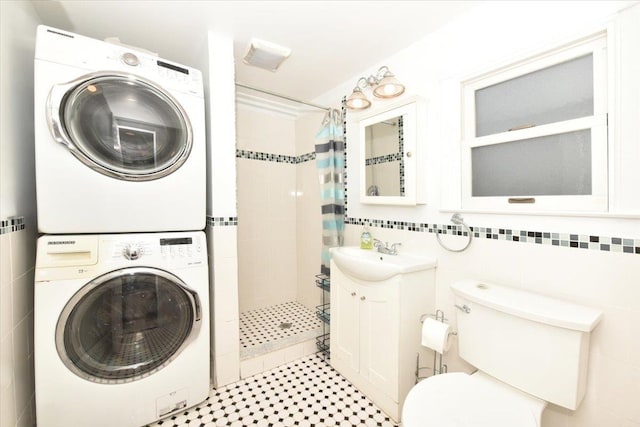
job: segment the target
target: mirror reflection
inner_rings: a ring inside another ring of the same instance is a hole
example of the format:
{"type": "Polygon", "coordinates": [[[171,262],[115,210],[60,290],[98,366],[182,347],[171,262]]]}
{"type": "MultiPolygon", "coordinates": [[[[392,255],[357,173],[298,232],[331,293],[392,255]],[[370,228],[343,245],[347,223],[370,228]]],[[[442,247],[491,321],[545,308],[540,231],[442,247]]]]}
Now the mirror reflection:
{"type": "Polygon", "coordinates": [[[366,175],[365,179],[367,196],[405,196],[404,174],[403,119],[401,115],[365,127],[365,167],[366,175]]]}

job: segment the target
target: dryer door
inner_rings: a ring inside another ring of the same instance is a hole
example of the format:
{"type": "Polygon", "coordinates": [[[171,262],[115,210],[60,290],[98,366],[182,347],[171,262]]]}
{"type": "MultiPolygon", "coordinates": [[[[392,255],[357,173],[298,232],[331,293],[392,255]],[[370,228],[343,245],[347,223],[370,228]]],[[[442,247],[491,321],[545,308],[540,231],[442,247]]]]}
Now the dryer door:
{"type": "Polygon", "coordinates": [[[49,95],[47,106],[47,120],[54,139],[67,147],[71,153],[87,166],[102,174],[119,179],[131,181],[144,181],[157,179],[172,173],[182,166],[189,156],[193,141],[192,128],[186,113],[176,99],[152,82],[129,74],[112,72],[91,74],[71,82],[53,87],[49,95]]]}
{"type": "Polygon", "coordinates": [[[94,279],[79,290],[66,305],[58,321],[56,331],[56,348],[63,362],[72,372],[85,379],[100,383],[117,383],[132,382],[155,373],[173,361],[199,332],[201,320],[199,296],[177,277],[165,271],[146,267],[137,267],[117,270],[94,279]]]}

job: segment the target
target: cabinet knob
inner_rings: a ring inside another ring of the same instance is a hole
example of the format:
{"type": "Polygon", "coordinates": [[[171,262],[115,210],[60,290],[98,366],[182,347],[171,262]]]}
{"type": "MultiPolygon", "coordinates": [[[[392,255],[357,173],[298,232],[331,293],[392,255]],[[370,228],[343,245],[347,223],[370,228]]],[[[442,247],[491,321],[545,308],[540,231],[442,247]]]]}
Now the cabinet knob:
{"type": "Polygon", "coordinates": [[[351,295],[352,297],[356,296],[356,292],[352,292],[351,295]]]}
{"type": "Polygon", "coordinates": [[[406,157],[410,158],[411,156],[412,158],[413,153],[409,151],[409,152],[406,153],[406,157]]]}
{"type": "Polygon", "coordinates": [[[367,298],[365,296],[361,296],[360,300],[361,299],[363,301],[367,298]]]}

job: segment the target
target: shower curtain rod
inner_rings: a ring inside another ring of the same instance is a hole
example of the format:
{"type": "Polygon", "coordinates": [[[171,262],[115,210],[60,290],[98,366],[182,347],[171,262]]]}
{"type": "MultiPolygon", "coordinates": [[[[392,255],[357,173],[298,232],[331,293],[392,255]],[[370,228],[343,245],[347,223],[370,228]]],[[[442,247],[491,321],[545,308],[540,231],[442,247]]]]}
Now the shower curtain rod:
{"type": "Polygon", "coordinates": [[[288,96],[275,93],[267,90],[254,87],[240,83],[236,82],[235,85],[244,88],[252,90],[283,99],[305,105],[313,107],[319,109],[327,111],[331,111],[331,108],[311,103],[293,98],[288,96]]]}

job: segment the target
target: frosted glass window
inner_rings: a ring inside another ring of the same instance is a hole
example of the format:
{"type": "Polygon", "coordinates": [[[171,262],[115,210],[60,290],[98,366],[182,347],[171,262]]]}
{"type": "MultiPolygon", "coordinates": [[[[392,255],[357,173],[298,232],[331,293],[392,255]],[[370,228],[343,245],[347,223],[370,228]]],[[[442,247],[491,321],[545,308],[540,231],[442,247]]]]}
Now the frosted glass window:
{"type": "Polygon", "coordinates": [[[580,57],[475,91],[476,137],[500,133],[525,127],[537,126],[594,115],[593,54],[580,57]]]}
{"type": "Polygon", "coordinates": [[[472,197],[516,196],[571,195],[590,195],[592,191],[591,130],[581,130],[573,132],[497,144],[476,147],[472,148],[472,197]]]}

